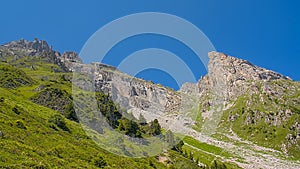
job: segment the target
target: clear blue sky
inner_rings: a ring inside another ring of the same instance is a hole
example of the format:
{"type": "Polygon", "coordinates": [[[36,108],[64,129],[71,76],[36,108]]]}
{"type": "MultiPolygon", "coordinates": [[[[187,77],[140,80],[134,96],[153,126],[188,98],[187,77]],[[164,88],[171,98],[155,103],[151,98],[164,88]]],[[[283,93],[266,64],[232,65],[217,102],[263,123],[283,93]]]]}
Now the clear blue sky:
{"type": "MultiPolygon", "coordinates": [[[[1,1],[0,20],[0,34],[1,32],[0,44],[23,38],[31,40],[36,37],[46,40],[50,44],[57,50],[61,52],[70,50],[79,52],[86,41],[92,34],[102,26],[113,20],[126,15],[139,12],[161,12],[173,14],[188,20],[202,30],[208,37],[214,45],[217,50],[241,58],[246,59],[257,65],[270,69],[291,77],[295,80],[300,80],[300,1],[254,0],[188,0],[166,0],[162,1],[146,0],[117,0],[103,1],[99,0],[81,1],[54,0],[50,1],[30,0],[26,1],[20,0],[1,1]]],[[[114,48],[109,54],[111,57],[105,61],[110,64],[116,64],[122,55],[127,55],[136,50],[143,48],[153,47],[166,49],[184,57],[184,55],[192,55],[193,53],[183,45],[177,42],[164,37],[152,35],[138,36],[124,41],[114,48]]],[[[177,88],[171,78],[156,69],[148,72],[142,72],[139,76],[177,88]]],[[[204,68],[192,67],[192,69],[198,77],[205,74],[204,68]]]]}

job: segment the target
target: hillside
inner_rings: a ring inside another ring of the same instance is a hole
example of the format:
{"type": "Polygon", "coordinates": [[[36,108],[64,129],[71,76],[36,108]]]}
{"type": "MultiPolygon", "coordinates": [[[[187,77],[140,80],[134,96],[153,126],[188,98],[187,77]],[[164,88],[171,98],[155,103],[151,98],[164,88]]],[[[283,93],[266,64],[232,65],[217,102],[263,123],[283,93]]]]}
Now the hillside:
{"type": "Polygon", "coordinates": [[[261,168],[300,168],[300,158],[300,83],[280,74],[254,65],[247,61],[217,52],[209,52],[208,74],[200,79],[197,84],[187,83],[178,91],[147,81],[135,78],[121,72],[112,66],[96,63],[88,65],[84,64],[75,52],[66,52],[62,54],[54,50],[45,42],[36,39],[32,42],[24,40],[14,41],[0,46],[0,94],[0,141],[1,147],[0,166],[8,168],[32,167],[39,168],[89,168],[102,166],[108,168],[261,168]],[[183,139],[184,144],[173,143],[167,146],[169,150],[162,149],[157,152],[145,151],[142,146],[136,146],[126,141],[122,144],[115,144],[111,141],[121,141],[105,128],[110,126],[115,131],[132,138],[143,138],[151,140],[152,136],[159,135],[169,143],[171,138],[176,137],[183,139]],[[108,121],[108,126],[98,124],[104,120],[108,121]],[[99,119],[99,111],[94,112],[94,105],[102,114],[99,119]],[[157,130],[152,126],[162,126],[161,130],[157,130]],[[96,93],[97,99],[92,99],[92,93],[96,93]],[[123,156],[138,157],[143,158],[131,158],[123,156]]]}
{"type": "MultiPolygon", "coordinates": [[[[199,160],[191,156],[185,151],[177,149],[167,151],[153,157],[135,158],[131,158],[117,155],[105,150],[95,143],[91,137],[87,135],[85,129],[89,127],[78,123],[78,118],[74,111],[72,103],[72,85],[71,80],[73,75],[68,68],[74,63],[82,63],[75,52],[66,52],[62,55],[50,48],[45,41],[39,41],[36,39],[33,43],[25,40],[16,41],[0,46],[0,57],[1,61],[0,66],[1,83],[0,90],[0,166],[2,168],[110,168],[199,168],[198,164],[199,160]]],[[[214,162],[214,157],[206,154],[204,158],[209,156],[212,161],[207,161],[207,166],[220,166],[225,165],[234,167],[234,164],[223,163],[218,160],[214,162]]],[[[99,102],[99,107],[106,107],[113,102],[99,102]]],[[[101,96],[106,96],[101,91],[101,96]]]]}

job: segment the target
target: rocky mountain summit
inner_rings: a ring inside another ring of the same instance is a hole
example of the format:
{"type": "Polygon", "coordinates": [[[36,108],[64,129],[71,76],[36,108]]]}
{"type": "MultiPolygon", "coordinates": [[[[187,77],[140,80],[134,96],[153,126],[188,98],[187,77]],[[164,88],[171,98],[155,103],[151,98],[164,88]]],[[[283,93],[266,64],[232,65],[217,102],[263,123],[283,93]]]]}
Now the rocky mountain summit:
{"type": "Polygon", "coordinates": [[[16,56],[18,55],[16,54],[20,54],[20,56],[26,56],[24,55],[30,56],[34,56],[39,55],[39,56],[43,55],[43,53],[52,51],[52,47],[49,46],[47,42],[43,40],[38,40],[36,37],[33,42],[22,39],[17,41],[13,41],[2,45],[2,48],[5,48],[9,50],[16,56]],[[14,50],[17,53],[13,53],[14,50]]]}
{"type": "Polygon", "coordinates": [[[0,59],[4,60],[6,59],[1,59],[5,56],[10,56],[12,60],[17,60],[23,58],[27,56],[36,57],[40,57],[42,58],[44,62],[55,64],[61,67],[63,71],[72,71],[70,68],[72,67],[73,63],[82,63],[81,59],[79,58],[77,53],[75,52],[69,52],[67,51],[62,54],[60,54],[60,52],[53,50],[52,46],[49,46],[47,42],[43,40],[39,40],[35,37],[34,41],[28,41],[23,39],[15,41],[10,42],[0,46],[0,59]]]}
{"type": "MultiPolygon", "coordinates": [[[[248,61],[236,58],[222,53],[215,52],[211,52],[208,54],[210,61],[208,67],[208,75],[202,79],[206,81],[208,80],[211,87],[213,89],[226,100],[231,100],[245,93],[249,88],[253,82],[260,81],[285,80],[291,80],[291,79],[278,73],[268,70],[259,67],[252,64],[248,61]]],[[[202,82],[199,82],[199,88],[206,88],[201,86],[202,82]]]]}

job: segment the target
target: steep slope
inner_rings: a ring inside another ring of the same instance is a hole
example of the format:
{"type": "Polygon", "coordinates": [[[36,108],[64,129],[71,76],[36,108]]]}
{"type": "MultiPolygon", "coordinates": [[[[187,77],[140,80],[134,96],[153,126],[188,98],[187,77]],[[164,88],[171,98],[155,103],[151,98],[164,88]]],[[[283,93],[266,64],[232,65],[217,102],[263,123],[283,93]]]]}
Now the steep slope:
{"type": "MultiPolygon", "coordinates": [[[[299,116],[300,87],[298,83],[293,81],[289,78],[272,71],[260,68],[247,61],[235,58],[221,53],[211,52],[209,55],[210,59],[208,75],[200,80],[198,84],[200,92],[200,97],[204,97],[205,94],[209,93],[211,98],[208,102],[211,108],[222,103],[227,110],[224,113],[222,118],[223,122],[221,124],[229,130],[231,129],[244,139],[246,139],[257,142],[261,145],[283,151],[287,154],[291,155],[298,159],[300,158],[299,150],[299,129],[298,124],[300,119],[299,116]]],[[[207,111],[204,107],[203,112],[207,111]]]]}
{"type": "MultiPolygon", "coordinates": [[[[1,71],[8,78],[3,78],[1,83],[6,84],[9,79],[19,79],[20,85],[10,85],[6,88],[0,87],[0,157],[0,167],[7,168],[93,168],[101,167],[110,168],[199,168],[196,161],[191,157],[177,150],[170,150],[154,157],[136,159],[123,157],[113,154],[101,148],[89,137],[88,137],[83,129],[87,129],[87,126],[83,126],[67,116],[65,114],[70,106],[72,87],[71,81],[72,73],[65,71],[65,66],[71,66],[68,62],[76,63],[80,61],[75,53],[66,52],[61,62],[53,64],[50,60],[52,56],[46,55],[42,53],[38,53],[28,56],[27,52],[33,49],[32,45],[27,46],[23,44],[32,44],[32,42],[27,42],[17,41],[0,48],[2,62],[0,63],[1,71]],[[11,55],[11,51],[17,52],[19,57],[15,58],[11,55]],[[40,54],[44,56],[37,56],[40,54]]],[[[211,165],[224,165],[218,161],[211,165]]],[[[107,107],[106,102],[102,102],[101,107],[107,107]]],[[[39,52],[44,50],[34,49],[39,52]]]]}
{"type": "Polygon", "coordinates": [[[0,166],[6,168],[52,168],[56,167],[67,168],[98,168],[94,163],[98,157],[98,155],[104,158],[103,160],[106,164],[107,168],[151,168],[149,164],[150,164],[159,168],[164,168],[164,165],[157,162],[155,158],[141,159],[137,160],[121,157],[110,153],[102,149],[89,138],[79,124],[68,120],[63,117],[60,117],[60,123],[50,120],[59,115],[56,111],[35,104],[26,99],[21,93],[14,90],[10,91],[0,88],[1,95],[0,110],[0,130],[1,134],[0,141],[1,146],[0,151],[0,166]],[[67,126],[62,128],[61,123],[67,126]]]}
{"type": "MultiPolygon", "coordinates": [[[[32,76],[36,83],[28,86],[21,86],[16,89],[8,89],[0,87],[0,102],[0,167],[9,168],[53,168],[57,167],[62,168],[96,168],[100,167],[111,168],[165,168],[168,166],[178,168],[183,168],[180,166],[186,166],[189,168],[198,168],[196,164],[176,151],[170,151],[165,154],[167,158],[166,163],[159,162],[158,157],[153,157],[136,159],[119,156],[106,151],[100,147],[90,138],[86,134],[82,125],[66,118],[60,114],[58,107],[64,108],[68,103],[61,105],[57,103],[55,108],[47,104],[50,108],[45,107],[39,102],[35,103],[31,101],[31,97],[45,103],[47,102],[40,97],[47,96],[49,102],[58,100],[54,100],[60,93],[54,90],[53,95],[46,93],[42,91],[53,91],[52,89],[59,89],[59,91],[63,91],[63,95],[70,95],[67,93],[71,92],[71,86],[70,82],[61,79],[61,73],[53,73],[49,72],[49,74],[43,75],[48,77],[48,80],[42,80],[40,76],[32,76]],[[41,86],[47,87],[43,90],[41,86]]],[[[22,69],[28,74],[37,70],[30,70],[22,69]]],[[[71,73],[65,73],[66,76],[71,73]]],[[[20,71],[17,67],[16,70],[20,71]]]]}
{"type": "MultiPolygon", "coordinates": [[[[219,162],[214,162],[215,159],[225,162],[227,167],[238,168],[234,163],[244,168],[296,168],[300,166],[299,142],[300,138],[300,106],[300,84],[283,75],[254,65],[247,61],[216,52],[209,53],[210,61],[208,67],[208,74],[200,79],[197,84],[185,83],[178,92],[151,82],[135,78],[121,72],[111,66],[99,63],[83,64],[77,54],[73,52],[66,52],[62,55],[58,52],[52,50],[45,41],[36,40],[32,42],[21,40],[0,46],[1,58],[4,66],[13,65],[15,70],[25,72],[24,76],[32,79],[29,84],[17,86],[17,90],[4,91],[9,105],[4,105],[1,113],[10,121],[14,121],[15,110],[28,110],[34,109],[33,114],[29,111],[30,117],[34,117],[38,110],[50,110],[52,115],[57,114],[54,110],[58,111],[68,118],[68,111],[74,113],[74,110],[69,111],[71,100],[75,99],[75,107],[80,104],[80,109],[85,111],[91,109],[90,98],[81,93],[93,91],[109,95],[117,107],[137,118],[143,115],[148,123],[156,118],[165,130],[170,130],[182,138],[185,143],[181,153],[171,151],[157,157],[158,161],[163,161],[167,159],[172,166],[193,168],[197,166],[191,160],[203,167],[219,165],[219,162]],[[15,103],[9,103],[15,99],[19,100],[18,105],[14,110],[15,103]],[[179,165],[174,159],[182,159],[179,165]],[[37,104],[45,106],[51,109],[39,106],[37,104]],[[7,115],[6,111],[14,113],[7,115]],[[23,103],[29,107],[24,108],[23,103]],[[185,163],[191,163],[190,167],[185,163]]],[[[23,119],[23,126],[20,121],[11,125],[23,128],[19,133],[27,128],[38,125],[39,120],[45,125],[45,131],[53,131],[70,138],[70,142],[73,142],[73,130],[82,131],[76,123],[65,119],[68,128],[55,126],[46,114],[44,119],[23,119]]],[[[134,163],[133,168],[141,168],[153,165],[160,167],[171,166],[159,163],[153,158],[135,160],[114,156],[97,147],[97,151],[106,159],[108,166],[115,168],[120,166],[112,161],[116,158],[124,159],[124,162],[134,163]]],[[[67,156],[61,158],[67,162],[60,166],[68,166],[67,163],[77,159],[67,156]]],[[[10,124],[3,122],[4,126],[0,130],[7,130],[10,124]]],[[[88,126],[96,131],[100,126],[88,126]]],[[[26,141],[25,145],[34,147],[32,143],[26,141]]],[[[93,115],[84,120],[93,121],[93,115]]],[[[30,130],[27,134],[38,132],[35,130],[30,130]]],[[[90,161],[82,166],[90,166],[90,161]]],[[[92,140],[87,138],[88,142],[92,144],[92,140]]],[[[74,153],[67,149],[66,153],[74,153]]],[[[17,141],[11,137],[10,141],[17,141]]],[[[10,152],[6,157],[10,159],[10,152]]],[[[38,161],[44,158],[37,157],[38,161]]],[[[121,165],[130,168],[127,164],[121,165]]],[[[104,108],[109,107],[103,104],[104,108]]],[[[55,117],[60,119],[65,117],[55,117]]],[[[22,163],[17,165],[26,165],[22,163]]],[[[53,160],[57,163],[57,159],[53,160]]]]}
{"type": "Polygon", "coordinates": [[[0,86],[4,88],[15,88],[23,86],[29,86],[33,84],[34,83],[33,79],[26,75],[26,73],[20,70],[8,65],[0,65],[0,86]]]}

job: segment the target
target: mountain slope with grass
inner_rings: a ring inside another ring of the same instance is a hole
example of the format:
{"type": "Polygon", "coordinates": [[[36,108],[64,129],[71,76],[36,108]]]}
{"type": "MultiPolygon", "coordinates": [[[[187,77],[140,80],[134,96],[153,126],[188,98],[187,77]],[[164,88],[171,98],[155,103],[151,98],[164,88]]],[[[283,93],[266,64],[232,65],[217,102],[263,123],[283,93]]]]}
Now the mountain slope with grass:
{"type": "MultiPolygon", "coordinates": [[[[71,80],[73,75],[69,68],[74,63],[81,63],[81,60],[73,53],[69,52],[61,55],[57,52],[52,50],[45,41],[39,41],[36,39],[33,43],[25,40],[16,41],[0,46],[1,55],[0,72],[1,76],[0,97],[0,167],[3,168],[188,168],[200,168],[216,167],[237,168],[237,165],[229,162],[222,163],[220,158],[216,158],[212,155],[205,153],[196,153],[199,155],[192,155],[192,151],[181,144],[177,145],[171,150],[165,151],[153,157],[141,158],[132,158],[120,156],[107,151],[100,147],[86,134],[84,128],[89,126],[83,126],[78,122],[78,118],[73,108],[72,99],[72,85],[71,80]],[[209,158],[211,160],[203,160],[209,158]]],[[[108,107],[115,107],[112,102],[102,101],[107,98],[105,94],[100,92],[99,107],[104,110],[108,107]]],[[[157,130],[148,130],[153,126],[157,125],[158,121],[150,123],[148,128],[147,123],[143,121],[145,134],[141,135],[156,133],[157,130]]],[[[123,119],[123,129],[120,131],[125,133],[132,127],[127,125],[126,119],[123,119]]]]}
{"type": "Polygon", "coordinates": [[[32,42],[24,40],[14,41],[0,46],[0,148],[0,167],[11,168],[162,168],[300,168],[300,83],[278,73],[254,65],[247,61],[217,52],[209,52],[208,74],[200,79],[196,84],[190,83],[184,84],[178,92],[169,88],[127,75],[111,66],[98,63],[84,64],[75,52],[65,52],[61,54],[50,47],[46,41],[36,39],[32,42]],[[148,157],[146,152],[125,142],[111,146],[114,141],[119,143],[120,139],[109,134],[105,128],[109,126],[112,130],[131,138],[146,138],[158,136],[167,143],[167,149],[163,149],[156,155],[148,157]],[[135,157],[136,153],[145,155],[145,158],[131,158],[123,156],[135,157]],[[104,149],[94,140],[102,138],[104,149]],[[92,112],[95,105],[98,111],[92,112]],[[92,95],[96,97],[94,105],[92,95]],[[100,125],[105,121],[107,126],[100,125]],[[114,138],[108,140],[105,136],[114,138]]]}
{"type": "MultiPolygon", "coordinates": [[[[32,76],[36,83],[29,86],[23,86],[16,88],[12,85],[7,88],[0,87],[1,98],[0,105],[0,130],[1,134],[0,141],[1,146],[0,153],[0,166],[6,168],[21,168],[25,167],[40,168],[52,168],[56,167],[69,168],[95,168],[99,167],[114,168],[165,168],[166,164],[161,163],[154,157],[139,159],[128,158],[109,153],[101,148],[91,139],[86,135],[81,125],[71,118],[67,118],[64,111],[62,112],[58,109],[61,105],[59,104],[54,108],[55,103],[49,105],[45,105],[34,100],[42,100],[50,102],[56,102],[57,95],[65,94],[71,91],[70,84],[60,79],[60,74],[48,72],[52,75],[48,82],[32,76]],[[41,91],[36,90],[41,88],[42,85],[47,87],[41,91]],[[54,95],[48,94],[48,92],[44,93],[43,91],[51,91],[54,95]],[[42,95],[45,97],[36,97],[42,95]]],[[[179,152],[172,151],[167,154],[175,157],[170,158],[170,166],[180,166],[182,163],[193,168],[197,168],[197,164],[182,156],[179,152]],[[180,159],[177,161],[172,161],[176,158],[180,159]]],[[[1,64],[1,66],[10,68],[10,66],[1,64]]],[[[21,69],[13,68],[19,71],[13,72],[17,74],[21,69]]],[[[66,102],[61,108],[70,104],[66,102]]],[[[26,74],[26,70],[22,73],[26,74]]],[[[68,96],[66,100],[70,99],[68,96]]]]}
{"type": "Polygon", "coordinates": [[[203,114],[208,109],[220,105],[220,100],[224,110],[221,113],[219,128],[221,132],[229,131],[235,133],[244,140],[252,141],[259,145],[281,151],[285,154],[296,159],[300,159],[300,132],[299,128],[300,116],[300,109],[299,105],[300,99],[300,87],[299,83],[292,80],[288,77],[279,74],[275,72],[258,67],[247,61],[235,58],[221,53],[211,52],[210,55],[209,74],[198,82],[200,92],[209,93],[210,98],[203,103],[208,103],[208,107],[203,109],[203,114]]]}

